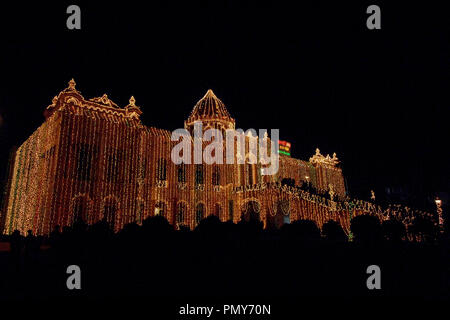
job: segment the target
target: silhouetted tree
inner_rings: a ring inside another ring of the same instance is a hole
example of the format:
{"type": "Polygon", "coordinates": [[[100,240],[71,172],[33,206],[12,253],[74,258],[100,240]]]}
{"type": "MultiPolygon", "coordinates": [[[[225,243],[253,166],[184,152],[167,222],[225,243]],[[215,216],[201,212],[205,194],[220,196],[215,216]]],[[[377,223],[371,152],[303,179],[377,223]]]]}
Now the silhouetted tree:
{"type": "Polygon", "coordinates": [[[168,222],[166,218],[160,215],[156,215],[158,216],[149,217],[144,220],[142,226],[143,232],[145,233],[157,235],[170,233],[173,229],[172,225],[168,222]]]}
{"type": "Polygon", "coordinates": [[[381,239],[381,227],[379,219],[375,216],[367,215],[362,215],[355,217],[351,220],[351,224],[350,229],[353,234],[355,242],[365,244],[372,244],[379,243],[381,239]]]}
{"type": "Polygon", "coordinates": [[[347,236],[344,231],[340,225],[340,224],[333,220],[330,220],[323,224],[322,229],[322,233],[325,239],[330,241],[341,242],[346,242],[347,240],[347,236]]]}
{"type": "Polygon", "coordinates": [[[419,216],[414,219],[412,226],[410,228],[416,240],[419,241],[432,242],[436,240],[438,236],[438,229],[429,218],[421,217],[419,216]]]}
{"type": "Polygon", "coordinates": [[[220,231],[221,226],[221,222],[219,218],[218,217],[214,215],[210,215],[204,219],[202,219],[198,225],[194,230],[202,234],[209,236],[217,235],[220,231]]]}
{"type": "Polygon", "coordinates": [[[406,233],[406,229],[403,223],[395,219],[391,219],[389,220],[383,221],[382,226],[381,225],[383,237],[387,240],[391,242],[399,242],[405,237],[406,233]]]}
{"type": "Polygon", "coordinates": [[[295,221],[290,224],[285,224],[281,229],[282,234],[285,234],[288,238],[303,241],[315,241],[319,240],[321,236],[320,231],[315,222],[311,220],[302,220],[304,219],[295,221]]]}

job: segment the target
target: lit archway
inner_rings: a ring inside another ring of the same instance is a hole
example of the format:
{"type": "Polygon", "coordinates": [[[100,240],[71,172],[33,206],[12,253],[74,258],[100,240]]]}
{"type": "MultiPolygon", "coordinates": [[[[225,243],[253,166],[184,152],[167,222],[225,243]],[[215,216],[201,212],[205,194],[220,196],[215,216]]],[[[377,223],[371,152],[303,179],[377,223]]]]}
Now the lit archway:
{"type": "Polygon", "coordinates": [[[241,207],[241,213],[242,217],[245,221],[254,220],[260,220],[261,209],[261,205],[259,201],[254,198],[250,198],[252,199],[248,199],[244,200],[244,202],[241,207]]]}

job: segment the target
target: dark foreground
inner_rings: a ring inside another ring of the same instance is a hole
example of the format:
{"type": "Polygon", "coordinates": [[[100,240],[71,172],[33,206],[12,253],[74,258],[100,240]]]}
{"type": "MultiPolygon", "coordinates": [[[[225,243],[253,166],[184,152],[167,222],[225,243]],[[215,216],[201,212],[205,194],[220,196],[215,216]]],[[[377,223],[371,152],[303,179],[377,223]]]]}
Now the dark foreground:
{"type": "Polygon", "coordinates": [[[41,299],[65,297],[100,298],[139,297],[152,296],[201,297],[228,296],[291,297],[301,296],[310,297],[418,297],[428,299],[448,299],[450,291],[450,274],[449,241],[445,235],[421,234],[421,242],[404,242],[404,231],[395,224],[380,224],[372,217],[364,217],[352,222],[353,241],[349,242],[339,226],[333,223],[326,224],[321,234],[312,221],[300,221],[274,231],[262,230],[259,222],[251,221],[238,224],[222,223],[214,217],[207,218],[193,231],[184,230],[176,231],[161,217],[147,219],[142,226],[131,224],[117,234],[111,233],[106,224],[99,223],[89,228],[81,223],[60,233],[55,232],[49,238],[21,237],[16,235],[3,239],[11,243],[11,250],[0,252],[0,299],[41,299]],[[67,267],[71,265],[79,265],[81,272],[81,290],[68,290],[66,283],[68,276],[67,267]],[[371,265],[379,265],[381,272],[381,290],[368,290],[366,283],[368,276],[367,267],[371,265]]]}

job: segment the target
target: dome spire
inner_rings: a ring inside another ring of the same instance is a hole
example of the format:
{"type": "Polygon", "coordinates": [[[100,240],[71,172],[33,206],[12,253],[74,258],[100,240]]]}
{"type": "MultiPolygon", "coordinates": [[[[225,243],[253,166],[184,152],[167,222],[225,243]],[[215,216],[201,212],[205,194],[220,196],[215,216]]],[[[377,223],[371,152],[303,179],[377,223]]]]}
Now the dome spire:
{"type": "Polygon", "coordinates": [[[129,100],[129,104],[126,106],[125,107],[126,113],[130,115],[132,117],[138,118],[142,113],[142,112],[139,106],[136,105],[136,98],[135,100],[134,96],[131,96],[129,100]]]}
{"type": "Polygon", "coordinates": [[[68,88],[71,90],[76,90],[76,83],[74,79],[73,78],[68,82],[69,86],[68,88]]]}
{"type": "Polygon", "coordinates": [[[135,106],[135,104],[136,100],[135,100],[134,96],[131,96],[129,100],[129,105],[131,106],[135,106]]]}
{"type": "Polygon", "coordinates": [[[208,89],[205,95],[197,102],[188,118],[185,122],[185,127],[187,128],[192,126],[194,122],[198,121],[202,121],[204,128],[218,128],[225,129],[234,128],[235,121],[230,115],[227,109],[222,101],[214,94],[213,90],[208,89]]]}

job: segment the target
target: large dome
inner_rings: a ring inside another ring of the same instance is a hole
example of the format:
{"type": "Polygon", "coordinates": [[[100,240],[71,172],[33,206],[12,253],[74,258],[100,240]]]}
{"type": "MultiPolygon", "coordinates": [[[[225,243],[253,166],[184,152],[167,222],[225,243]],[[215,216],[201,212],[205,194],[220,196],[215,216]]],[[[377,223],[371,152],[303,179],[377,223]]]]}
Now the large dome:
{"type": "Polygon", "coordinates": [[[184,126],[188,127],[192,126],[194,122],[198,121],[202,121],[204,126],[205,127],[222,128],[226,129],[230,128],[234,128],[235,120],[231,117],[224,104],[214,93],[210,88],[203,97],[197,103],[194,107],[190,115],[186,121],[184,126]]]}

